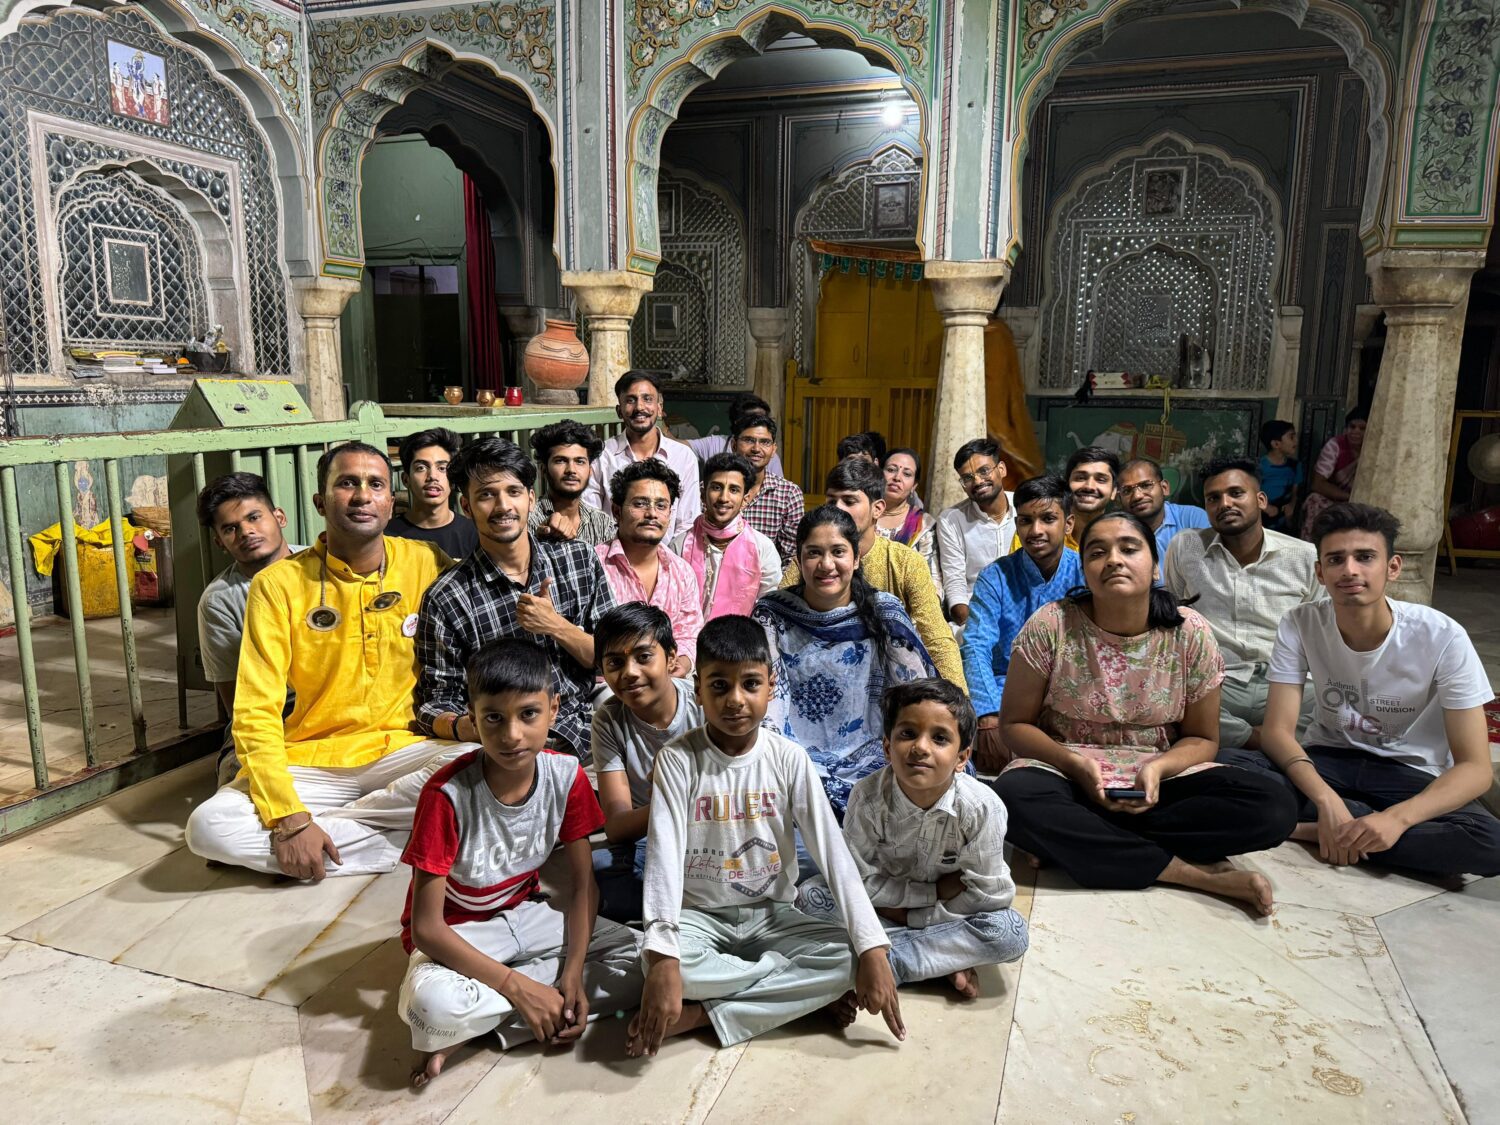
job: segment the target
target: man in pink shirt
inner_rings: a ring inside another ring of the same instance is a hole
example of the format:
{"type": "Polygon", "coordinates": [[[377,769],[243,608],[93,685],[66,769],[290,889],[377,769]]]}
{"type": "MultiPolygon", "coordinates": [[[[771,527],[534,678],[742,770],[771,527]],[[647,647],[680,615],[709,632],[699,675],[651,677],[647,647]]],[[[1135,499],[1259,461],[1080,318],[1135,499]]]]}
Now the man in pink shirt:
{"type": "Polygon", "coordinates": [[[617,603],[642,602],[662,609],[672,622],[677,651],[671,674],[681,677],[689,674],[695,661],[697,639],[703,625],[700,587],[693,566],[665,546],[672,523],[673,509],[682,494],[678,475],[662,461],[652,458],[632,463],[614,473],[608,485],[617,527],[617,538],[596,548],[617,603]]]}

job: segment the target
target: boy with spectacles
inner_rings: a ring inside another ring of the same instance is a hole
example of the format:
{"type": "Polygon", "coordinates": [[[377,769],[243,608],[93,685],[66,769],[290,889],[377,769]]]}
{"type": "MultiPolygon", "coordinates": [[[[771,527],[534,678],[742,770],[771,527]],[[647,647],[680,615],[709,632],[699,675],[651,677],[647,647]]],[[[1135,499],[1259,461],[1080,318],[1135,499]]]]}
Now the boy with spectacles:
{"type": "Polygon", "coordinates": [[[617,527],[616,539],[596,548],[615,600],[620,603],[641,602],[662,609],[671,620],[678,651],[671,666],[673,676],[686,676],[693,667],[698,635],[704,625],[698,577],[690,564],[665,545],[673,520],[673,509],[682,492],[678,475],[663,462],[655,458],[634,462],[615,473],[610,482],[610,494],[617,527]]]}
{"type": "Polygon", "coordinates": [[[974,584],[983,568],[1011,552],[1016,530],[1013,498],[1004,488],[1005,464],[999,443],[992,436],[966,442],[955,454],[953,465],[967,499],[939,515],[936,534],[944,599],[951,619],[961,628],[967,621],[974,584]]]}

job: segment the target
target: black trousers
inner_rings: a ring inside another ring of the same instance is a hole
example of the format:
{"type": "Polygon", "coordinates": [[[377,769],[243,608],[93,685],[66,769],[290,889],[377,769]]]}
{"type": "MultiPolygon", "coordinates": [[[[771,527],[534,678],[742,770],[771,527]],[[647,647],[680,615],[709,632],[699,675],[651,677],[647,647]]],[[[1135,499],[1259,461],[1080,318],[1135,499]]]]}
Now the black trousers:
{"type": "Polygon", "coordinates": [[[1063,869],[1082,887],[1137,890],[1155,882],[1174,857],[1193,863],[1217,862],[1230,856],[1275,847],[1288,838],[1296,823],[1296,803],[1281,785],[1259,771],[1228,767],[1211,769],[1161,782],[1157,806],[1136,815],[1103,809],[1071,781],[1046,769],[1029,767],[1004,772],[994,785],[1009,814],[1008,837],[1018,846],[1063,869]]]}
{"type": "MultiPolygon", "coordinates": [[[[1474,874],[1484,876],[1500,875],[1500,820],[1476,801],[1407,829],[1391,849],[1371,855],[1370,861],[1432,875],[1474,874]]],[[[1308,747],[1304,750],[1325,782],[1341,797],[1354,818],[1385,810],[1418,794],[1432,782],[1433,776],[1406,764],[1348,748],[1308,747]]],[[[1317,810],[1286,775],[1261,752],[1242,749],[1220,750],[1219,761],[1265,772],[1292,792],[1297,801],[1299,822],[1317,822],[1317,810]]]]}

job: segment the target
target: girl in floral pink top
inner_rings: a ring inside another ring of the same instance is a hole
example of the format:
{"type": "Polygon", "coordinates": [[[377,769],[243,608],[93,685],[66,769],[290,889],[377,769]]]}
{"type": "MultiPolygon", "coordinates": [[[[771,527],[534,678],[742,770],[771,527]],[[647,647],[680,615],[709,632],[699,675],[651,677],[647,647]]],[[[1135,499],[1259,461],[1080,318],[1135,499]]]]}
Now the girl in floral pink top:
{"type": "Polygon", "coordinates": [[[1234,767],[1214,768],[1223,663],[1207,622],[1157,584],[1156,537],[1136,516],[1114,511],[1091,522],[1079,546],[1086,585],[1035,612],[1014,642],[1001,710],[1005,744],[1016,757],[995,785],[1010,814],[1010,836],[1016,845],[1058,865],[1083,886],[1131,889],[1165,881],[1243,900],[1265,914],[1273,908],[1272,886],[1262,874],[1216,868],[1226,857],[1278,845],[1296,815],[1295,805],[1251,771],[1234,767]]]}

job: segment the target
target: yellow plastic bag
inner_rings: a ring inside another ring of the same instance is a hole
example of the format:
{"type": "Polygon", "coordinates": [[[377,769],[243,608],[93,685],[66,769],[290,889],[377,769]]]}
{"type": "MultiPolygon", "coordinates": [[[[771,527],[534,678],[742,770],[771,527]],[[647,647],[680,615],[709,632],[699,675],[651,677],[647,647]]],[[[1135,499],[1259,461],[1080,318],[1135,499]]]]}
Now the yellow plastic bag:
{"type": "MultiPolygon", "coordinates": [[[[29,537],[34,555],[34,564],[39,576],[48,577],[52,574],[57,554],[61,550],[62,536],[60,523],[56,523],[29,537]]],[[[112,547],[112,538],[110,522],[105,520],[89,530],[75,524],[75,537],[80,546],[112,547]]],[[[136,532],[121,520],[121,533],[127,543],[136,532]]]]}

